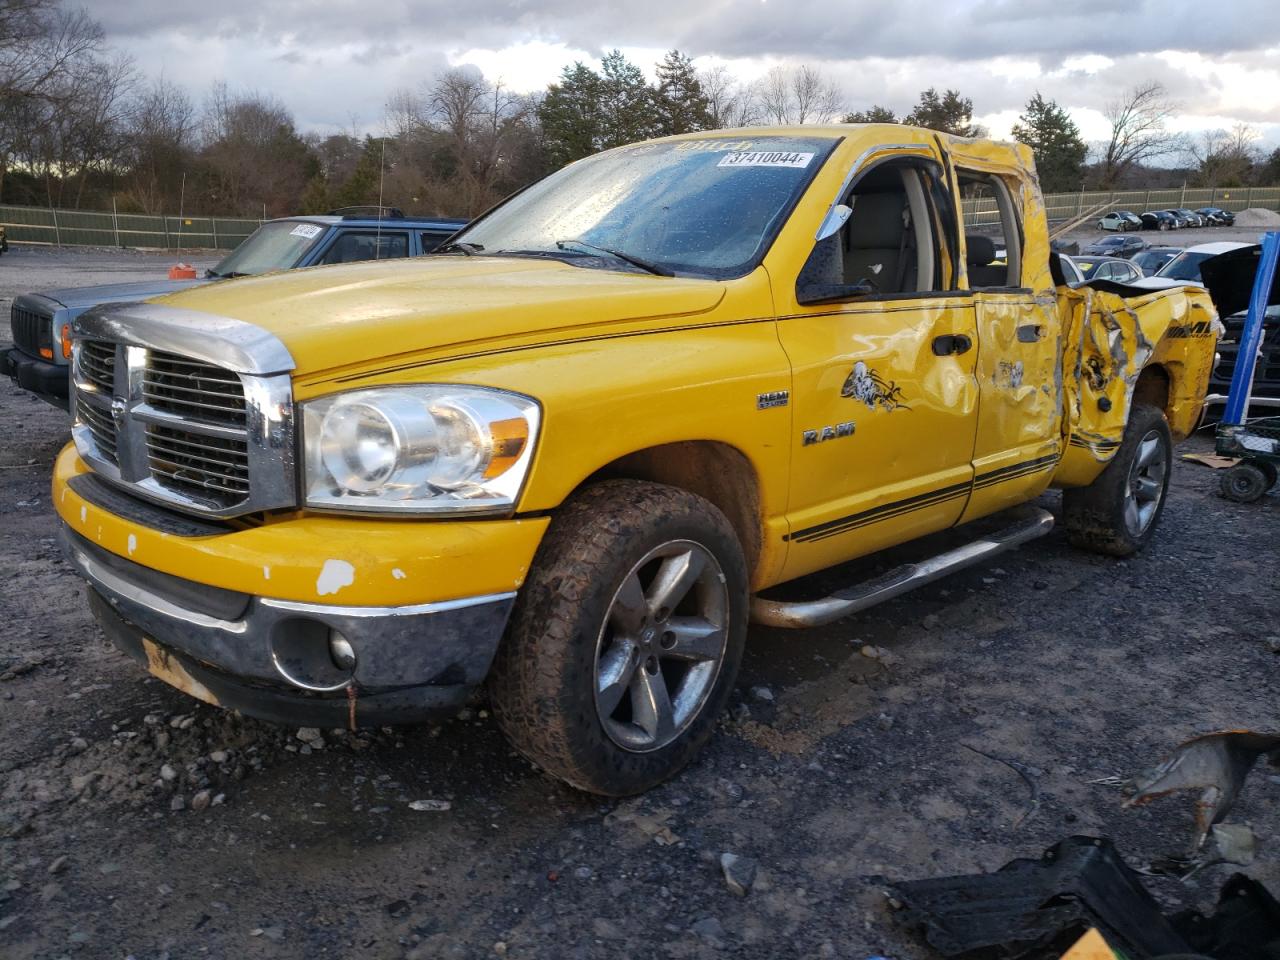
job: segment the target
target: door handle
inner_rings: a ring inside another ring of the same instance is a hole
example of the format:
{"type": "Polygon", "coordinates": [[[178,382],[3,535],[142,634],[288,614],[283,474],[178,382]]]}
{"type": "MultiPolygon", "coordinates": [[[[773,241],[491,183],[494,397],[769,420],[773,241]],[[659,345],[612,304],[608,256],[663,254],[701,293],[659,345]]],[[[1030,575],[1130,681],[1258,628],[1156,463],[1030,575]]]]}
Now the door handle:
{"type": "Polygon", "coordinates": [[[972,347],[972,339],[964,334],[948,334],[935,337],[932,343],[932,349],[935,355],[939,356],[958,355],[965,353],[972,347]]]}
{"type": "Polygon", "coordinates": [[[1037,342],[1042,338],[1043,330],[1041,326],[1036,324],[1029,325],[1021,325],[1017,327],[1017,338],[1019,342],[1026,343],[1033,343],[1037,342]]]}

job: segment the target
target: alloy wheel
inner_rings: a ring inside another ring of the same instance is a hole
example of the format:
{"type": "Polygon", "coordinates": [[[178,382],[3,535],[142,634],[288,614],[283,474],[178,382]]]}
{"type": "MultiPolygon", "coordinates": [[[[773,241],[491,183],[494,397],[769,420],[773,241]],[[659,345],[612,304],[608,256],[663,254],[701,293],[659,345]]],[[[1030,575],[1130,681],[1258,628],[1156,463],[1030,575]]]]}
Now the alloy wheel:
{"type": "Polygon", "coordinates": [[[715,683],[725,654],[728,636],[729,598],[725,577],[713,553],[693,541],[677,540],[658,545],[633,566],[616,591],[598,637],[595,663],[594,692],[598,717],[610,739],[627,750],[642,752],[657,750],[678,738],[695,718],[715,683]]]}
{"type": "Polygon", "coordinates": [[[1139,538],[1147,531],[1154,519],[1164,492],[1165,480],[1169,467],[1166,450],[1159,432],[1152,429],[1146,433],[1138,445],[1125,489],[1124,506],[1124,520],[1127,531],[1133,538],[1139,538]]]}

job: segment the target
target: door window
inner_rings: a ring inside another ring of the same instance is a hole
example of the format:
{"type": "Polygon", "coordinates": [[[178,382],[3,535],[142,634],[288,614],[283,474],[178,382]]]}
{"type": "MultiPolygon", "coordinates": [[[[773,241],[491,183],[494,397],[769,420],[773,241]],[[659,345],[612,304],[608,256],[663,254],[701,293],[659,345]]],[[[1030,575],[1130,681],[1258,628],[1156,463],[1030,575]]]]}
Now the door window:
{"type": "Polygon", "coordinates": [[[914,158],[909,160],[890,160],[875,166],[855,182],[840,202],[852,210],[839,232],[817,243],[799,277],[798,290],[847,288],[849,298],[854,296],[905,297],[953,289],[955,272],[949,251],[954,249],[954,219],[937,165],[914,158]]]}
{"type": "Polygon", "coordinates": [[[1023,237],[1019,215],[1014,197],[1002,179],[996,176],[974,171],[959,170],[958,175],[962,196],[975,212],[978,222],[966,229],[966,262],[970,289],[1005,288],[1018,288],[1022,286],[1021,256],[1023,237]]]}
{"type": "Polygon", "coordinates": [[[402,258],[408,256],[408,233],[401,231],[348,231],[341,234],[333,243],[318,262],[325,265],[363,261],[402,258]]]}
{"type": "Polygon", "coordinates": [[[432,252],[444,242],[452,234],[445,232],[428,232],[424,231],[420,235],[421,250],[423,254],[432,252]]]}

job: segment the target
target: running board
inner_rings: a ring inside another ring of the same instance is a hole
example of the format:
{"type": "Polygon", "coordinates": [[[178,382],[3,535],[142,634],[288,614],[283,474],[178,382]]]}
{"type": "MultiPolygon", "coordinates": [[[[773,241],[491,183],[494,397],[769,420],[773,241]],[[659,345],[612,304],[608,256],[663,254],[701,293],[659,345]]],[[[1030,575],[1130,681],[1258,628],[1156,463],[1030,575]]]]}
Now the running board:
{"type": "Polygon", "coordinates": [[[978,563],[1050,532],[1054,524],[1054,515],[1042,509],[1032,507],[1020,520],[993,534],[920,562],[903,565],[869,581],[852,585],[827,597],[811,601],[789,602],[766,600],[754,595],[751,599],[751,620],[756,623],[779,628],[806,628],[825,625],[896,597],[951,573],[978,563]]]}

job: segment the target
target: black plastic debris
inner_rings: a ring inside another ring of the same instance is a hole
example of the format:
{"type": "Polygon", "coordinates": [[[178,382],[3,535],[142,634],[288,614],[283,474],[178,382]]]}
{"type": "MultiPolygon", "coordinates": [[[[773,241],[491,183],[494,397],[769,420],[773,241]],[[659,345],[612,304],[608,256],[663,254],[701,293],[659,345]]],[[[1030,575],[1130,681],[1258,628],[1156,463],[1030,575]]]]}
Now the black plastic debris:
{"type": "Polygon", "coordinates": [[[1193,852],[1202,846],[1212,826],[1222,821],[1234,804],[1250,771],[1261,756],[1268,755],[1273,766],[1280,762],[1280,735],[1236,729],[1200,736],[1183,743],[1159,765],[1134,778],[1126,787],[1130,794],[1125,806],[1139,806],[1170,793],[1193,790],[1201,791],[1195,806],[1196,831],[1191,848],[1193,852]]]}
{"type": "Polygon", "coordinates": [[[1149,960],[1170,955],[1203,954],[1218,960],[1277,960],[1280,956],[1280,906],[1264,887],[1243,875],[1236,875],[1223,887],[1215,913],[1208,917],[1191,910],[1166,918],[1136,872],[1127,866],[1108,839],[1073,836],[1049,848],[1040,859],[1016,859],[993,873],[893,883],[888,889],[904,906],[902,920],[922,931],[927,942],[945,956],[1018,958],[1031,955],[1058,956],[1090,928],[1097,928],[1111,947],[1131,960],[1149,960]]]}

